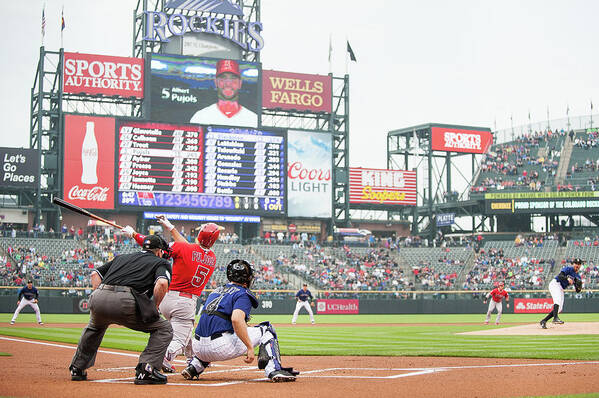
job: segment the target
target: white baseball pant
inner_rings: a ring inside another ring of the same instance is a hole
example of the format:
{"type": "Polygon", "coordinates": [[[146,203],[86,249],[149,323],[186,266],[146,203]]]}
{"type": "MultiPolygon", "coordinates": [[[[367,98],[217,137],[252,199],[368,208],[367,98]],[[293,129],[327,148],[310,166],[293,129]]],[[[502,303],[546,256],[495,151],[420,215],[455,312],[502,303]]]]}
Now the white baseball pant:
{"type": "Polygon", "coordinates": [[[190,297],[181,296],[179,291],[168,291],[159,307],[160,311],[171,324],[173,331],[173,337],[167,349],[164,359],[170,363],[173,360],[182,352],[189,361],[193,357],[192,344],[192,338],[194,330],[194,325],[197,296],[193,295],[190,297]]]}
{"type": "Polygon", "coordinates": [[[37,321],[38,323],[42,322],[41,317],[41,315],[38,304],[33,301],[33,298],[32,300],[28,300],[24,298],[22,299],[21,299],[17,307],[11,320],[11,322],[15,322],[20,312],[24,307],[28,305],[32,307],[35,312],[37,321]]]}
{"type": "Polygon", "coordinates": [[[497,312],[496,323],[499,323],[502,313],[502,302],[496,302],[492,299],[490,299],[490,300],[487,313],[485,322],[489,322],[491,314],[494,309],[497,309],[497,312]]]}
{"type": "MultiPolygon", "coordinates": [[[[243,356],[247,354],[247,348],[241,339],[234,333],[223,333],[223,335],[213,340],[209,337],[202,337],[199,339],[193,338],[193,348],[195,359],[191,363],[196,369],[200,373],[205,369],[198,359],[205,362],[225,361],[243,356]]],[[[274,338],[273,334],[269,331],[267,326],[260,325],[253,327],[247,327],[248,334],[254,348],[261,344],[266,344],[274,338]]],[[[275,370],[275,363],[271,358],[265,368],[265,375],[267,376],[275,370]]]]}
{"type": "Polygon", "coordinates": [[[304,301],[298,300],[296,304],[296,306],[292,319],[292,324],[295,324],[297,320],[298,315],[301,308],[304,307],[307,311],[310,317],[311,323],[315,323],[314,318],[313,312],[311,308],[310,304],[308,300],[304,301]]]}
{"type": "Polygon", "coordinates": [[[552,279],[548,286],[553,302],[553,304],[558,304],[559,308],[558,313],[561,313],[563,309],[564,299],[564,291],[561,285],[556,279],[552,279]]]}

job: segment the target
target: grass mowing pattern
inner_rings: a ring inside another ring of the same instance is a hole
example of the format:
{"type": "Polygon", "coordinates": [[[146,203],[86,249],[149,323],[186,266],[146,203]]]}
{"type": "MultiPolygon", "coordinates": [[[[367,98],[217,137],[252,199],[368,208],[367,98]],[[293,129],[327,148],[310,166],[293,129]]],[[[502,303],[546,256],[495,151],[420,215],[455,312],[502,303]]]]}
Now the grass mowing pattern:
{"type": "MultiPolygon", "coordinates": [[[[599,360],[598,336],[594,335],[542,336],[462,336],[455,333],[498,327],[482,325],[478,314],[459,315],[397,315],[317,316],[317,323],[340,323],[340,326],[298,325],[291,327],[279,327],[277,331],[283,355],[340,355],[411,356],[444,356],[551,359],[576,360],[599,360]],[[345,323],[431,323],[425,326],[342,326],[345,323]],[[470,325],[448,325],[442,323],[459,323],[476,322],[470,325]]],[[[76,344],[81,334],[81,328],[19,327],[18,323],[13,326],[0,328],[0,335],[30,338],[76,344]]],[[[123,328],[108,328],[101,347],[138,351],[144,350],[149,335],[123,328]]],[[[74,323],[87,321],[88,315],[72,315],[48,314],[43,321],[50,323],[74,323]]],[[[536,322],[540,316],[534,314],[505,314],[505,322],[536,322]]],[[[252,324],[268,319],[274,323],[289,323],[289,315],[254,316],[252,324]]],[[[599,314],[567,314],[566,321],[599,321],[599,314]]],[[[0,323],[3,319],[11,314],[0,314],[0,323]]],[[[308,322],[306,316],[299,322],[308,322]]],[[[22,322],[29,322],[24,315],[22,322]]],[[[34,322],[33,314],[28,314],[34,322]]],[[[503,324],[499,328],[511,326],[503,324]]]]}

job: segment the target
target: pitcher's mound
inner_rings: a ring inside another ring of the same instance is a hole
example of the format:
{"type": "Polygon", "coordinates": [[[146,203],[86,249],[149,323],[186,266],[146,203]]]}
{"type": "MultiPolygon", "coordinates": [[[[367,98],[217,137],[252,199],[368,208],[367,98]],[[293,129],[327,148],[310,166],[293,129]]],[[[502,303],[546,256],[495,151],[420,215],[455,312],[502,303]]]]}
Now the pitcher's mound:
{"type": "Polygon", "coordinates": [[[458,333],[464,335],[567,335],[590,334],[599,334],[599,322],[567,322],[561,325],[548,322],[547,325],[547,329],[542,329],[539,323],[502,328],[498,328],[468,332],[458,333]]]}

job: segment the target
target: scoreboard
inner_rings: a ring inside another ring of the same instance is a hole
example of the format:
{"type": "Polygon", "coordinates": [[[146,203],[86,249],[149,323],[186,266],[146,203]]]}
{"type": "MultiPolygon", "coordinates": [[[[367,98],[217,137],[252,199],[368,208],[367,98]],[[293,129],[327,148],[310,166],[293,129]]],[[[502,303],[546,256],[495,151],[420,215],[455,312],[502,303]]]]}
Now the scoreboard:
{"type": "Polygon", "coordinates": [[[266,215],[280,215],[285,213],[286,170],[285,147],[285,134],[281,131],[223,127],[211,127],[122,120],[117,124],[118,146],[118,204],[123,207],[182,208],[239,212],[266,215]]]}

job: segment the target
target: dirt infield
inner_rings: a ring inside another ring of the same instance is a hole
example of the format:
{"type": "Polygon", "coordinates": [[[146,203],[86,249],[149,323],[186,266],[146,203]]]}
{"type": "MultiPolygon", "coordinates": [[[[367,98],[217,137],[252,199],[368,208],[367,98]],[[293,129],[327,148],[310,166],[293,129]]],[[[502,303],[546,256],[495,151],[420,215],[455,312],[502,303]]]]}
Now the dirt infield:
{"type": "Polygon", "coordinates": [[[554,324],[550,322],[547,325],[547,329],[542,329],[538,323],[532,324],[527,324],[505,328],[497,328],[493,329],[459,333],[457,334],[468,335],[497,335],[501,336],[512,335],[535,335],[542,336],[591,334],[599,334],[599,322],[576,322],[561,324],[554,324]]]}
{"type": "Polygon", "coordinates": [[[285,357],[283,361],[285,365],[294,367],[302,372],[295,383],[274,384],[264,379],[263,373],[254,366],[247,366],[239,359],[220,364],[206,370],[199,381],[188,382],[178,374],[169,376],[169,384],[164,386],[135,386],[132,382],[133,369],[137,362],[137,353],[114,350],[101,350],[98,354],[96,364],[89,372],[89,382],[71,382],[67,368],[75,349],[74,345],[38,341],[0,336],[0,352],[11,353],[11,357],[0,357],[0,396],[52,397],[69,397],[156,396],[196,397],[201,394],[225,396],[277,396],[281,397],[303,395],[314,397],[345,397],[349,394],[356,397],[366,396],[377,397],[516,397],[526,395],[547,395],[599,392],[599,361],[562,361],[468,358],[386,357],[285,357]]]}

